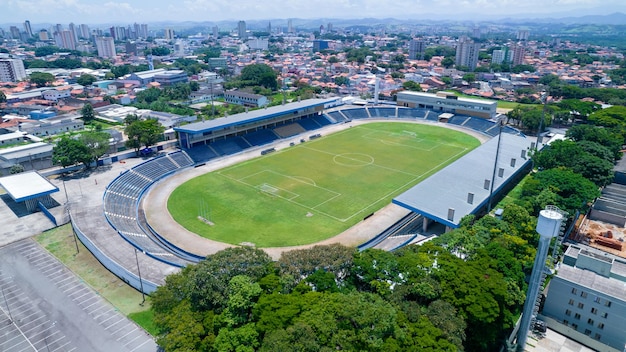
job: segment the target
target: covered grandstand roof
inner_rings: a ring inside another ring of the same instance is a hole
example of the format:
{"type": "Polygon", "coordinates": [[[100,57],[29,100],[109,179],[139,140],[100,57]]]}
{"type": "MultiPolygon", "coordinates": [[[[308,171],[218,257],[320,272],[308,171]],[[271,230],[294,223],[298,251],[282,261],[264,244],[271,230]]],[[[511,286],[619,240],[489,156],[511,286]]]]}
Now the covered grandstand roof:
{"type": "Polygon", "coordinates": [[[0,186],[5,189],[14,201],[19,202],[51,194],[59,191],[59,189],[42,176],[34,171],[28,172],[20,173],[0,178],[0,186]]]}
{"type": "Polygon", "coordinates": [[[310,99],[278,106],[270,107],[263,109],[255,110],[226,117],[217,119],[190,124],[174,128],[175,131],[195,134],[215,130],[223,129],[227,127],[263,120],[301,109],[309,108],[326,104],[336,100],[336,98],[328,99],[310,99]]]}
{"type": "MultiPolygon", "coordinates": [[[[488,202],[491,187],[485,183],[491,182],[494,170],[494,162],[498,145],[498,137],[487,142],[394,199],[394,203],[452,228],[457,228],[463,216],[474,213],[483,207],[488,202]],[[453,213],[450,217],[449,209],[453,209],[453,213]],[[473,197],[472,202],[467,200],[473,197]]],[[[493,190],[495,194],[513,178],[531,159],[527,156],[532,140],[524,137],[502,133],[493,190]],[[522,159],[522,150],[526,158],[522,159]],[[514,166],[511,159],[515,159],[514,166]]]]}

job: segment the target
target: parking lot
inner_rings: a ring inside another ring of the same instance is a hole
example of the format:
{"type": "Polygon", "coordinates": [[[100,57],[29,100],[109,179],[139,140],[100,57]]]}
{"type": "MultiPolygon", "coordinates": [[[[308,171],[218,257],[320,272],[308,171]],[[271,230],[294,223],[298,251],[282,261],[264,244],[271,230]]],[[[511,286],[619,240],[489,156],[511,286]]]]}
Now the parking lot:
{"type": "Polygon", "coordinates": [[[133,322],[124,316],[47,252],[31,239],[26,239],[0,248],[0,351],[129,351],[153,352],[158,349],[153,339],[133,322]]]}

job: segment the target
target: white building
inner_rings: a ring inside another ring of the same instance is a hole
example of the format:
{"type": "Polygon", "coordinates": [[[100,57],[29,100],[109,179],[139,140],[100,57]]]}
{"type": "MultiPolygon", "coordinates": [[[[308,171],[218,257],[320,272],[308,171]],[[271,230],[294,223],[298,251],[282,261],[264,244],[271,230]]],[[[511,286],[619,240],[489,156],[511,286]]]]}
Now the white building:
{"type": "Polygon", "coordinates": [[[23,61],[19,59],[10,59],[0,58],[0,82],[17,82],[26,79],[27,75],[24,68],[23,61]]]}
{"type": "Polygon", "coordinates": [[[543,317],[547,322],[549,327],[564,335],[569,337],[597,350],[606,351],[623,351],[626,346],[626,334],[624,334],[626,323],[626,259],[588,246],[577,244],[569,247],[564,256],[563,261],[556,274],[549,283],[548,291],[543,310],[543,317]]]}
{"type": "Polygon", "coordinates": [[[114,39],[111,37],[96,37],[96,45],[99,57],[106,58],[112,58],[116,56],[116,51],[114,43],[114,39]]]}
{"type": "Polygon", "coordinates": [[[497,101],[482,99],[473,99],[458,97],[451,93],[441,92],[436,94],[407,91],[397,92],[397,105],[412,108],[430,109],[437,112],[458,114],[484,118],[488,119],[496,117],[497,101]]]}

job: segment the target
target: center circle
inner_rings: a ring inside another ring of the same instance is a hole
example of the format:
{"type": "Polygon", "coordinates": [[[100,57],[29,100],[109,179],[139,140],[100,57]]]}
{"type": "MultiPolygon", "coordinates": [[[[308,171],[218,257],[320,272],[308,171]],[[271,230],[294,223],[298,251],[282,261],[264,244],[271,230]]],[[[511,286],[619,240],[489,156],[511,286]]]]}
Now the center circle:
{"type": "Polygon", "coordinates": [[[342,154],[338,154],[333,157],[333,161],[338,165],[351,167],[354,166],[365,166],[370,165],[374,163],[374,158],[370,155],[358,153],[344,153],[342,154]]]}

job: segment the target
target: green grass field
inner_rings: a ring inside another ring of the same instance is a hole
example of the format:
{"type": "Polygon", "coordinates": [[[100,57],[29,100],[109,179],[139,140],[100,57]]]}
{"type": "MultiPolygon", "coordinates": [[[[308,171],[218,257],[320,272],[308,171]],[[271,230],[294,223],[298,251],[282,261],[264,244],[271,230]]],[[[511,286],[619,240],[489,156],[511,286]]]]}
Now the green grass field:
{"type": "Polygon", "coordinates": [[[204,237],[231,244],[252,243],[258,247],[292,246],[313,243],[336,235],[389,203],[393,198],[479,145],[479,140],[464,133],[440,127],[405,123],[373,123],[355,127],[318,139],[195,178],[178,187],[168,199],[168,209],[174,218],[187,229],[204,237]]]}

